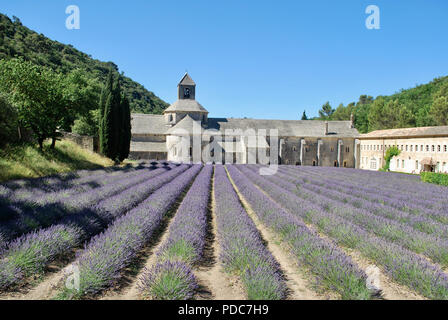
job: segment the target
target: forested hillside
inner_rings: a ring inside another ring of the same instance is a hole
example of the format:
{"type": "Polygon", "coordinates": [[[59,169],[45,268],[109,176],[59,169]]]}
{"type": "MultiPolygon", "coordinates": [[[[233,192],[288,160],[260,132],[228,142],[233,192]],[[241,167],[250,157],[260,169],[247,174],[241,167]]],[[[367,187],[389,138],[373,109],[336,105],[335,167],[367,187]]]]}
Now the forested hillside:
{"type": "MultiPolygon", "coordinates": [[[[66,74],[71,71],[78,68],[85,70],[87,74],[93,78],[97,78],[100,82],[105,82],[108,72],[111,67],[118,71],[118,67],[112,62],[104,62],[94,59],[89,55],[82,52],[76,49],[71,45],[67,45],[51,40],[43,35],[37,33],[22,25],[19,19],[15,17],[11,20],[6,15],[0,14],[0,59],[8,59],[16,56],[20,56],[39,65],[48,67],[56,71],[66,74]]],[[[132,112],[160,114],[169,105],[153,93],[147,90],[140,84],[125,76],[121,76],[122,87],[129,100],[132,112]]]]}
{"type": "Polygon", "coordinates": [[[324,120],[349,120],[351,114],[354,114],[356,128],[361,132],[364,133],[374,130],[407,127],[435,126],[440,125],[448,125],[448,76],[437,78],[427,84],[419,85],[413,88],[402,90],[390,96],[379,96],[374,99],[373,96],[361,95],[358,102],[353,102],[345,106],[341,104],[335,109],[328,103],[324,104],[319,112],[319,116],[313,119],[324,120]]]}

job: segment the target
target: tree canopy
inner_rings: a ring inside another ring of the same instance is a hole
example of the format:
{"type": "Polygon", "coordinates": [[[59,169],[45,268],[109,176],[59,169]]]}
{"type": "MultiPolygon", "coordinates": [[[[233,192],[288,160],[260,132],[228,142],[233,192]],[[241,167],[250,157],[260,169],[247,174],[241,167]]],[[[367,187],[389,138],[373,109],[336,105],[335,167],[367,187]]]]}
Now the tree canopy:
{"type": "MultiPolygon", "coordinates": [[[[77,50],[73,46],[64,44],[54,41],[23,26],[19,19],[15,16],[12,21],[6,15],[0,14],[0,59],[10,59],[19,56],[40,66],[44,66],[63,74],[69,74],[72,70],[80,69],[89,78],[105,82],[110,68],[118,72],[118,67],[112,62],[104,62],[94,59],[89,55],[77,50]]],[[[123,91],[129,101],[132,112],[161,114],[168,106],[168,104],[146,89],[140,84],[123,75],[121,80],[123,91]]],[[[100,91],[96,93],[99,95],[100,91]]]]}
{"type": "Polygon", "coordinates": [[[360,96],[358,102],[352,102],[345,106],[341,103],[336,109],[332,108],[329,102],[325,103],[319,111],[319,116],[312,119],[316,120],[349,120],[353,113],[355,126],[362,134],[373,130],[399,128],[429,126],[444,125],[448,125],[448,76],[435,79],[427,84],[419,85],[413,88],[401,91],[389,96],[379,96],[375,98],[371,96],[365,95],[360,96]]]}

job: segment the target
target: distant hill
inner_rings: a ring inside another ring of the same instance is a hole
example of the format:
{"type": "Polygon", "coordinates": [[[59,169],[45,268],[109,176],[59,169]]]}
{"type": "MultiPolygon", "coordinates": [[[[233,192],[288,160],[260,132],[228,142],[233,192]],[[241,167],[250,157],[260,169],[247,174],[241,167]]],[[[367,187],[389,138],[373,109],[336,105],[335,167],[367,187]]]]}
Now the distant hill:
{"type": "MultiPolygon", "coordinates": [[[[16,56],[22,56],[26,59],[40,65],[46,66],[58,71],[65,73],[77,68],[85,69],[88,73],[104,82],[110,67],[115,68],[118,72],[118,67],[112,62],[104,62],[94,59],[89,55],[76,49],[71,45],[66,45],[48,38],[22,25],[19,19],[14,16],[12,20],[7,16],[0,13],[0,59],[9,58],[16,56]]],[[[152,92],[147,90],[140,84],[125,76],[123,76],[122,86],[129,99],[132,112],[161,114],[168,104],[157,96],[152,92]]]]}
{"type": "Polygon", "coordinates": [[[407,127],[415,127],[444,125],[448,125],[448,76],[444,76],[436,79],[426,84],[419,85],[409,89],[402,89],[397,93],[387,96],[379,96],[375,98],[367,95],[361,95],[358,102],[352,102],[345,106],[341,104],[335,109],[330,109],[328,104],[324,105],[320,111],[320,116],[312,119],[320,120],[324,119],[335,120],[350,120],[350,116],[353,112],[355,119],[355,125],[358,130],[363,133],[374,130],[407,127]]]}

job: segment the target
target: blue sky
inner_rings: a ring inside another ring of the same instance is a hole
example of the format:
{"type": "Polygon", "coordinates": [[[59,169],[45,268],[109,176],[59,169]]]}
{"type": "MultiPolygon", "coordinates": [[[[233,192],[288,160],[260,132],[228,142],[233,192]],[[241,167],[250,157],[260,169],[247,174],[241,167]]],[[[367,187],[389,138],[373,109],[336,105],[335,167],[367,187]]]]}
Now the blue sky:
{"type": "Polygon", "coordinates": [[[448,0],[351,0],[277,1],[225,0],[160,1],[138,0],[125,1],[49,0],[43,1],[27,0],[0,0],[0,12],[19,17],[24,25],[55,40],[72,45],[100,60],[114,61],[125,74],[142,84],[168,102],[176,101],[176,86],[186,69],[197,84],[197,100],[210,111],[210,116],[286,119],[298,119],[305,108],[309,116],[317,115],[317,110],[328,100],[334,107],[354,101],[362,94],[374,95],[391,94],[401,89],[428,82],[434,78],[448,74],[448,0]],[[369,30],[365,27],[366,7],[372,3],[380,8],[381,30],[369,30]],[[71,4],[78,5],[81,13],[81,30],[67,30],[65,8],[71,4]]]}

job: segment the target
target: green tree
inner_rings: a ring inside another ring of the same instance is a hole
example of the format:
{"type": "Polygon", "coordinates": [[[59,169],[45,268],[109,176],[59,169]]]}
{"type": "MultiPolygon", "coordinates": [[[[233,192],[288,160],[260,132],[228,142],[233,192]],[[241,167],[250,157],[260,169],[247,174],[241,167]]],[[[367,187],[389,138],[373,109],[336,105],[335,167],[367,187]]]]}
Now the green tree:
{"type": "Polygon", "coordinates": [[[10,142],[13,142],[19,138],[18,135],[19,126],[18,121],[18,117],[17,110],[9,103],[5,95],[0,95],[0,147],[10,142]]]}
{"type": "MultiPolygon", "coordinates": [[[[114,78],[112,69],[110,69],[106,84],[103,88],[100,96],[99,107],[99,138],[100,152],[105,155],[108,150],[109,136],[107,131],[106,126],[109,126],[109,120],[105,122],[105,118],[106,106],[108,100],[112,95],[114,78]]],[[[112,103],[112,101],[109,102],[112,103]]]]}
{"type": "Polygon", "coordinates": [[[331,120],[331,118],[335,110],[331,107],[330,103],[327,101],[318,112],[320,120],[331,120]]]}
{"type": "Polygon", "coordinates": [[[68,113],[73,112],[67,102],[69,100],[64,91],[64,77],[60,74],[54,72],[47,68],[38,66],[21,58],[17,59],[5,60],[0,60],[0,90],[7,96],[10,103],[17,107],[19,122],[25,127],[31,129],[42,150],[44,140],[48,138],[53,138],[52,147],[53,149],[57,135],[57,130],[62,126],[64,118],[68,113]]]}
{"type": "Polygon", "coordinates": [[[448,125],[448,82],[446,82],[439,90],[434,96],[432,105],[429,111],[430,116],[436,124],[441,126],[448,125]]]}
{"type": "Polygon", "coordinates": [[[308,118],[306,114],[306,111],[304,110],[302,115],[301,120],[308,120],[308,118]]]}
{"type": "Polygon", "coordinates": [[[393,146],[389,148],[388,148],[385,155],[385,163],[381,170],[384,171],[389,171],[390,167],[390,163],[391,159],[395,156],[398,156],[401,152],[398,148],[397,146],[393,146]]]}

